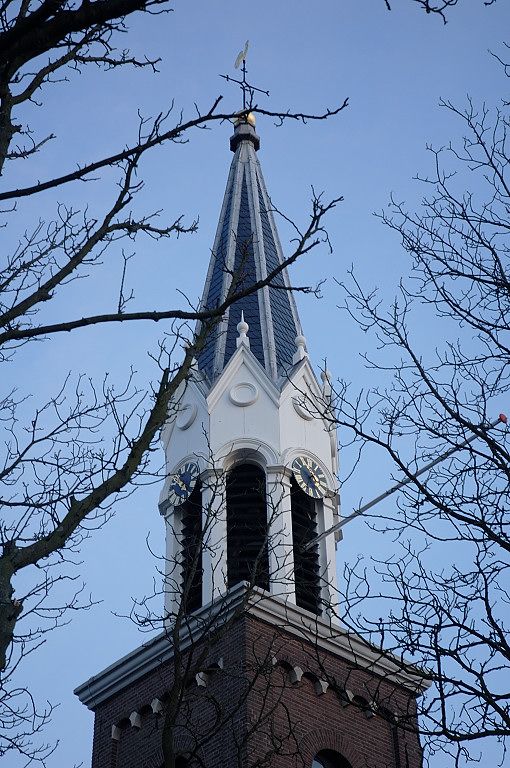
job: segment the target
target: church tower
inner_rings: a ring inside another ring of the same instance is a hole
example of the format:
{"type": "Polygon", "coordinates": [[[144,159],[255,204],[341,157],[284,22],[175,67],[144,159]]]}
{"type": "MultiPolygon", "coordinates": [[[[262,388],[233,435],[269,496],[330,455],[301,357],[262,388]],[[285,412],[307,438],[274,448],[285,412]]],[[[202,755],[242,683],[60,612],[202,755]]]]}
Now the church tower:
{"type": "MultiPolygon", "coordinates": [[[[336,593],[335,543],[331,537],[314,549],[304,552],[302,546],[332,524],[338,513],[336,434],[320,416],[327,400],[327,378],[320,386],[310,364],[287,272],[283,269],[270,285],[235,302],[207,339],[198,356],[195,374],[179,393],[174,416],[169,419],[163,435],[168,475],[161,494],[160,508],[167,522],[167,560],[171,569],[182,553],[190,553],[192,538],[203,538],[202,562],[197,571],[188,608],[206,605],[240,582],[247,582],[321,616],[334,601],[336,593]]],[[[252,115],[246,122],[239,122],[231,139],[232,161],[204,291],[202,308],[214,308],[224,300],[234,278],[238,293],[277,270],[284,260],[257,154],[259,143],[252,115]]],[[[171,621],[178,609],[189,565],[185,554],[181,573],[168,573],[166,611],[171,621]]]]}
{"type": "MultiPolygon", "coordinates": [[[[416,725],[416,698],[426,688],[419,671],[371,646],[339,624],[337,617],[336,552],[334,535],[313,541],[339,519],[337,439],[329,418],[330,384],[327,372],[318,379],[311,364],[286,269],[282,270],[264,287],[235,301],[208,335],[198,352],[191,377],[176,394],[162,436],[166,462],[166,477],[159,504],[166,531],[163,632],[79,687],[75,693],[95,714],[93,768],[131,768],[200,765],[209,768],[292,767],[341,768],[421,768],[421,754],[416,725]]],[[[257,153],[260,143],[252,114],[238,120],[229,144],[233,155],[203,295],[202,308],[211,310],[223,302],[232,288],[239,294],[278,270],[284,259],[257,153]]]]}

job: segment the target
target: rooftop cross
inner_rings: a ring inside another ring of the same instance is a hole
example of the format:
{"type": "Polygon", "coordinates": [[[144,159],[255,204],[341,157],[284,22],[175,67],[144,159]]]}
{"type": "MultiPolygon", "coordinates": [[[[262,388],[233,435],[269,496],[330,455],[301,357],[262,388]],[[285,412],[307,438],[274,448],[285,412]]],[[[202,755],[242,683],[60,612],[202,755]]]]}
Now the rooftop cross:
{"type": "Polygon", "coordinates": [[[219,75],[228,82],[233,82],[241,86],[243,98],[243,112],[252,108],[253,104],[254,94],[259,92],[269,97],[269,91],[255,87],[247,81],[247,77],[246,61],[249,45],[249,39],[245,43],[244,49],[240,51],[235,60],[234,67],[237,71],[242,64],[242,79],[236,79],[228,75],[219,75]]]}

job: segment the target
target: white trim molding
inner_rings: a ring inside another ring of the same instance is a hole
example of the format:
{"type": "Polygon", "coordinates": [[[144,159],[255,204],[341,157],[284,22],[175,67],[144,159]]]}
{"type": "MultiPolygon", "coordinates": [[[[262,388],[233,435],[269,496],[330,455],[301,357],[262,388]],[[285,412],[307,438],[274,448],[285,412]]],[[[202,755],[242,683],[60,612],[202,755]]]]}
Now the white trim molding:
{"type": "MultiPolygon", "coordinates": [[[[273,596],[261,589],[248,586],[245,582],[241,582],[224,595],[193,613],[182,626],[179,635],[181,652],[199,640],[204,625],[211,632],[211,618],[218,627],[241,611],[305,641],[312,641],[316,647],[353,664],[392,683],[399,685],[417,696],[424,693],[430,685],[428,672],[376,648],[359,636],[330,621],[326,621],[283,599],[273,596]]],[[[77,687],[74,692],[88,708],[94,709],[111,696],[122,690],[173,657],[172,632],[163,632],[77,687]]]]}

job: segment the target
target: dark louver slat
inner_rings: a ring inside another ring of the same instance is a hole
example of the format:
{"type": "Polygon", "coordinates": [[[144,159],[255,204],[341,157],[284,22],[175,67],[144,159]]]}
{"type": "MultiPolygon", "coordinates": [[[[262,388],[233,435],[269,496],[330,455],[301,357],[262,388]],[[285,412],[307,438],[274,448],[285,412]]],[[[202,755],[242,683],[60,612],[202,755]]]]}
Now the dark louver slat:
{"type": "Polygon", "coordinates": [[[291,504],[295,581],[296,605],[316,614],[321,615],[320,602],[320,573],[318,549],[303,551],[302,547],[317,535],[316,505],[314,500],[302,491],[293,478],[291,488],[291,504]]]}
{"type": "Polygon", "coordinates": [[[182,564],[181,571],[184,606],[185,611],[189,613],[201,607],[202,603],[202,497],[200,483],[198,482],[187,501],[181,506],[182,522],[182,564]]]}
{"type": "Polygon", "coordinates": [[[228,475],[226,491],[227,507],[227,566],[228,588],[242,581],[248,581],[266,590],[269,590],[269,573],[266,530],[267,530],[267,514],[265,484],[265,474],[261,468],[251,464],[243,464],[233,469],[228,475]]]}

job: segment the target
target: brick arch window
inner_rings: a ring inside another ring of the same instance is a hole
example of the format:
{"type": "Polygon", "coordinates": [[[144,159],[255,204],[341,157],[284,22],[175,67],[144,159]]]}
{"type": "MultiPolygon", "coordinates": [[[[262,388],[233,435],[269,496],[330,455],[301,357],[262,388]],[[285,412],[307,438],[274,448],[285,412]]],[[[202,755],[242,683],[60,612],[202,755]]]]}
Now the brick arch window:
{"type": "Polygon", "coordinates": [[[312,763],[312,768],[352,768],[351,764],[337,752],[332,750],[321,750],[315,757],[312,763]]]}
{"type": "Polygon", "coordinates": [[[227,574],[228,588],[242,581],[247,581],[269,591],[269,567],[268,563],[266,481],[265,472],[257,465],[250,463],[243,463],[233,467],[227,474],[226,483],[227,541],[227,574]]]}

